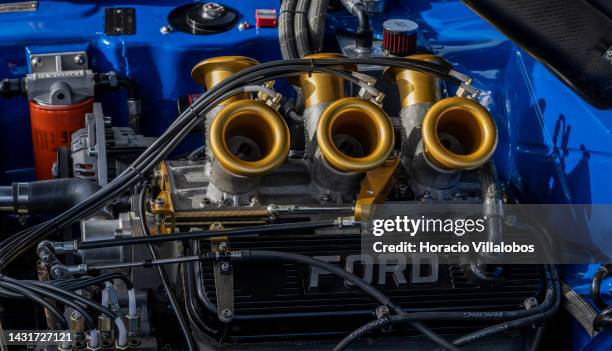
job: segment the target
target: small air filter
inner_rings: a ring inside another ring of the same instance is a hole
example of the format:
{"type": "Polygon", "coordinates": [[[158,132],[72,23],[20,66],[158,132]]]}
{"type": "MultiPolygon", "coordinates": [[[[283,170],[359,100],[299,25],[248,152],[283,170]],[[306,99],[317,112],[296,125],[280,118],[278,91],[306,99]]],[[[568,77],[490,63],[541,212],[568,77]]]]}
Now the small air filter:
{"type": "Polygon", "coordinates": [[[403,19],[391,19],[383,22],[383,43],[382,45],[384,50],[387,55],[402,56],[410,55],[415,53],[418,29],[418,24],[412,21],[403,19]]]}

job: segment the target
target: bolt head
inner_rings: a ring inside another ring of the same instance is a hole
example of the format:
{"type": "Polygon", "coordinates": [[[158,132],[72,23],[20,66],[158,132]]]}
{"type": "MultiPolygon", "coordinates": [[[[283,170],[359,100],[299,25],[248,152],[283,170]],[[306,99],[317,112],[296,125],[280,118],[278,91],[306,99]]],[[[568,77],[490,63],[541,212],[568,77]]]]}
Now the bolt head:
{"type": "Polygon", "coordinates": [[[168,25],[167,25],[165,26],[164,26],[160,28],[160,32],[163,34],[167,34],[172,32],[172,27],[168,25]]]}
{"type": "Polygon", "coordinates": [[[232,310],[228,309],[223,309],[221,312],[221,313],[225,318],[229,318],[233,316],[233,314],[232,310]]]}
{"type": "Polygon", "coordinates": [[[225,11],[224,7],[222,5],[215,3],[205,3],[202,7],[202,16],[205,18],[217,18],[223,15],[225,11]]]}
{"type": "Polygon", "coordinates": [[[239,30],[242,31],[249,29],[251,26],[248,22],[244,21],[245,22],[241,22],[238,27],[239,30]]]}
{"type": "Polygon", "coordinates": [[[79,65],[83,65],[86,61],[85,56],[81,54],[78,54],[74,56],[73,60],[75,64],[79,65]]]}
{"type": "Polygon", "coordinates": [[[34,67],[41,67],[43,63],[43,60],[39,57],[32,57],[31,61],[31,65],[34,67]]]}
{"type": "Polygon", "coordinates": [[[378,319],[385,317],[389,315],[390,311],[388,307],[386,306],[379,306],[376,310],[376,314],[378,319]]]}
{"type": "Polygon", "coordinates": [[[222,262],[220,266],[221,271],[224,272],[229,272],[231,267],[229,263],[227,262],[222,262]]]}

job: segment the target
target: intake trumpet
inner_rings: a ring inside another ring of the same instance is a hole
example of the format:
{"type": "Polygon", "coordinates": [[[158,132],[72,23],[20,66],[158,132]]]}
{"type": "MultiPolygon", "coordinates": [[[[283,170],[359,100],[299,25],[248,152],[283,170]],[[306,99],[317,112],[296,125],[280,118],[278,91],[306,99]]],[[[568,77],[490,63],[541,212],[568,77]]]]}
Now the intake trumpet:
{"type": "MultiPolygon", "coordinates": [[[[419,72],[396,68],[388,68],[385,72],[385,77],[397,84],[401,100],[402,151],[403,155],[402,164],[419,185],[439,189],[448,189],[457,183],[460,171],[472,170],[485,164],[494,153],[497,142],[497,131],[494,121],[486,110],[479,104],[471,99],[460,97],[443,98],[442,82],[434,76],[419,72]]],[[[407,58],[427,61],[450,67],[448,62],[437,56],[426,54],[418,54],[407,58]]]]}
{"type": "MultiPolygon", "coordinates": [[[[207,155],[211,163],[211,181],[217,189],[230,194],[239,194],[248,192],[257,186],[260,177],[274,170],[286,160],[290,144],[289,130],[285,122],[278,112],[264,103],[250,98],[249,93],[244,92],[231,97],[225,100],[207,116],[207,155]]],[[[197,64],[192,71],[192,78],[207,90],[239,71],[258,64],[256,60],[240,56],[223,56],[205,60],[197,64]]]]}
{"type": "MultiPolygon", "coordinates": [[[[392,124],[386,113],[378,106],[371,102],[355,97],[346,97],[345,92],[344,80],[339,77],[325,73],[302,74],[298,79],[304,95],[305,105],[304,119],[307,138],[308,156],[313,161],[312,166],[313,177],[318,184],[328,189],[348,190],[355,188],[363,173],[380,166],[388,157],[394,147],[394,136],[392,124]]],[[[307,56],[307,58],[323,59],[328,58],[343,58],[338,54],[323,53],[307,56]]],[[[351,66],[343,66],[343,70],[356,68],[351,66]]]]}

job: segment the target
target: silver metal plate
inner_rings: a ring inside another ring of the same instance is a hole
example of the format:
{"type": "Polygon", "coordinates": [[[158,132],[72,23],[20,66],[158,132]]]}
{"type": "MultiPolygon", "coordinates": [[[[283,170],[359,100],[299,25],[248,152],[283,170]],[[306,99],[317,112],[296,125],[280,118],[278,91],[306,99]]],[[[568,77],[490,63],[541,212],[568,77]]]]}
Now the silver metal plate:
{"type": "Polygon", "coordinates": [[[38,1],[24,1],[22,2],[17,2],[0,4],[0,13],[21,12],[37,11],[38,1]]]}

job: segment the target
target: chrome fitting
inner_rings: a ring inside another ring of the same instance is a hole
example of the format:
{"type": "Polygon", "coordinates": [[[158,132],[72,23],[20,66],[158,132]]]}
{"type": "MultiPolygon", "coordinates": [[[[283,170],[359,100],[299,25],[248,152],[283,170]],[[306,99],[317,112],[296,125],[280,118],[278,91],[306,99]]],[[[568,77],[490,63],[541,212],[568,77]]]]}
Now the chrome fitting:
{"type": "Polygon", "coordinates": [[[102,335],[107,336],[112,332],[113,322],[109,317],[102,315],[98,317],[98,330],[102,337],[102,335]]]}
{"type": "Polygon", "coordinates": [[[131,337],[132,335],[136,335],[139,333],[140,325],[140,317],[137,315],[129,315],[129,314],[125,316],[126,325],[128,330],[128,333],[131,337]]]}

